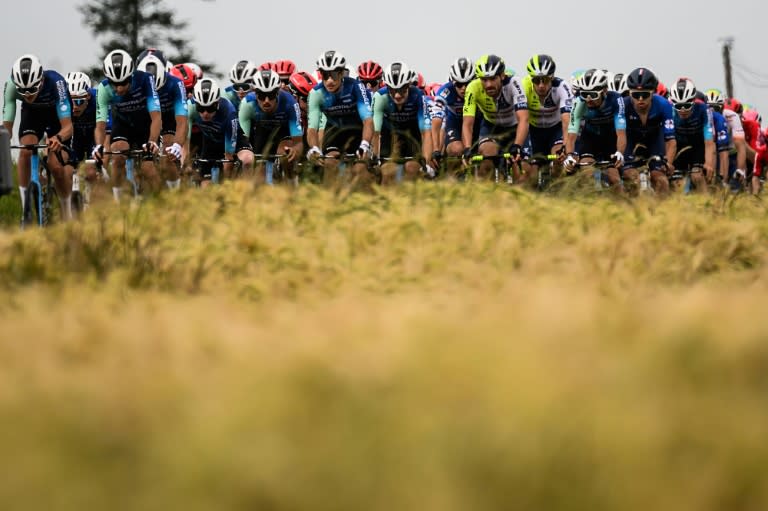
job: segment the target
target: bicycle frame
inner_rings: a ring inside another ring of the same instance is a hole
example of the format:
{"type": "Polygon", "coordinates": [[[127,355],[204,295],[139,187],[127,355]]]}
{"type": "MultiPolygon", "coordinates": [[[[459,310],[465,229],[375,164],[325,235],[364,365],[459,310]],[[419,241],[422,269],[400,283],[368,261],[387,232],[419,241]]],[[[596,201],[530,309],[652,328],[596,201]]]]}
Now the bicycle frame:
{"type": "Polygon", "coordinates": [[[45,155],[41,160],[38,150],[47,148],[46,144],[22,144],[10,146],[14,149],[23,149],[32,151],[30,164],[30,182],[25,194],[24,207],[22,214],[22,229],[32,216],[32,209],[34,204],[36,216],[38,226],[42,227],[50,223],[50,200],[53,177],[47,167],[45,155]],[[44,188],[41,183],[41,173],[40,171],[41,163],[46,177],[46,185],[44,188]]]}

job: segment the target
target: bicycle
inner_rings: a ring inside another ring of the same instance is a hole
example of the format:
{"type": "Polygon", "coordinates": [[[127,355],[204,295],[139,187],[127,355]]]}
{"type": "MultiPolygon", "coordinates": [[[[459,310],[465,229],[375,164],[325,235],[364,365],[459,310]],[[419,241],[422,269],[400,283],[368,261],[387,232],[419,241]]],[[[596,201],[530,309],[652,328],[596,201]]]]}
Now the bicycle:
{"type": "MultiPolygon", "coordinates": [[[[593,154],[589,153],[584,153],[580,155],[579,160],[576,164],[576,168],[592,168],[593,170],[592,174],[594,181],[594,189],[597,191],[602,191],[607,188],[611,187],[610,180],[604,170],[615,166],[615,160],[597,160],[593,154]],[[585,159],[591,161],[581,161],[585,159]]],[[[571,174],[576,174],[576,172],[572,170],[571,174]]]]}
{"type": "Polygon", "coordinates": [[[527,159],[529,164],[536,167],[536,190],[542,192],[546,190],[552,182],[554,172],[554,166],[559,157],[557,154],[536,154],[527,159]]]}
{"type": "Polygon", "coordinates": [[[195,157],[193,160],[191,177],[193,187],[197,188],[201,187],[203,182],[209,181],[213,184],[217,185],[221,183],[222,165],[229,163],[238,166],[240,160],[234,159],[212,159],[195,157]],[[210,170],[210,180],[206,178],[207,170],[210,170]]]}
{"type": "Polygon", "coordinates": [[[47,153],[40,157],[38,150],[47,148],[47,144],[22,144],[10,146],[13,149],[31,150],[30,181],[25,192],[24,203],[22,214],[21,228],[24,229],[26,225],[33,221],[33,208],[36,222],[41,227],[49,225],[52,219],[52,202],[55,191],[52,174],[47,166],[47,153]]]}
{"type": "MultiPolygon", "coordinates": [[[[473,168],[475,178],[477,178],[479,165],[482,161],[490,160],[494,163],[493,178],[495,184],[499,184],[502,180],[502,177],[507,184],[514,184],[514,176],[509,167],[509,162],[514,156],[510,153],[501,153],[503,154],[489,156],[481,155],[475,155],[470,158],[470,163],[476,164],[473,168]]],[[[522,175],[524,172],[518,162],[518,169],[522,175]]]]}
{"type": "Polygon", "coordinates": [[[126,175],[126,179],[131,185],[133,198],[140,198],[142,189],[140,183],[137,179],[137,175],[136,168],[138,163],[139,170],[143,161],[151,161],[156,162],[156,157],[150,152],[144,149],[127,149],[129,150],[111,151],[104,151],[103,155],[119,155],[126,156],[125,169],[126,175]]]}

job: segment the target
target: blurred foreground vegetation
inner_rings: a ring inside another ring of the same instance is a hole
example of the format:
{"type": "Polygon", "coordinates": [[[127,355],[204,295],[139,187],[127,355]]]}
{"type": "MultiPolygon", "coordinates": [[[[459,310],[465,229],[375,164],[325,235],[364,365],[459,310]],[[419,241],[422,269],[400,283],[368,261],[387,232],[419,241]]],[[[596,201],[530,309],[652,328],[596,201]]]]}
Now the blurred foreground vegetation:
{"type": "Polygon", "coordinates": [[[214,189],[181,193],[134,206],[93,208],[83,220],[43,231],[0,232],[0,464],[0,509],[386,510],[763,510],[768,508],[768,324],[765,313],[768,225],[764,203],[752,198],[677,197],[663,202],[548,198],[513,189],[428,183],[380,194],[341,197],[317,188],[253,190],[243,182],[214,189]]]}

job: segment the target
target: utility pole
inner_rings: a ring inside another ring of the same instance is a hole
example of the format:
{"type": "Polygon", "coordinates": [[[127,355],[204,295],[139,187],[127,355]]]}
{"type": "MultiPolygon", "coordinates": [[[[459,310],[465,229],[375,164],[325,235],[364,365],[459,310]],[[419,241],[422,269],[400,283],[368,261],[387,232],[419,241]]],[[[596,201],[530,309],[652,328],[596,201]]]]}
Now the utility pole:
{"type": "Polygon", "coordinates": [[[725,76],[726,92],[727,97],[732,98],[733,96],[733,91],[732,72],[730,56],[734,38],[729,36],[721,39],[723,42],[722,52],[725,76]]]}

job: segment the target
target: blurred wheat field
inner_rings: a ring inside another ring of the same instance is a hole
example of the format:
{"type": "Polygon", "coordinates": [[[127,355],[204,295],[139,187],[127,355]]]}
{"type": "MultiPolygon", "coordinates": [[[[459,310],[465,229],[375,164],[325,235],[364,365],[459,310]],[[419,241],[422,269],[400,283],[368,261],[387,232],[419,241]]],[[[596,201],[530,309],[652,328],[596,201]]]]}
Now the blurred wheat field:
{"type": "Polygon", "coordinates": [[[765,204],[753,198],[683,197],[660,202],[549,198],[512,189],[427,183],[394,191],[340,197],[319,188],[253,190],[242,182],[215,189],[170,195],[137,206],[93,208],[84,220],[46,230],[0,233],[0,464],[0,509],[369,510],[385,509],[426,510],[542,509],[551,510],[763,510],[768,508],[768,322],[765,312],[768,226],[765,204]]]}

